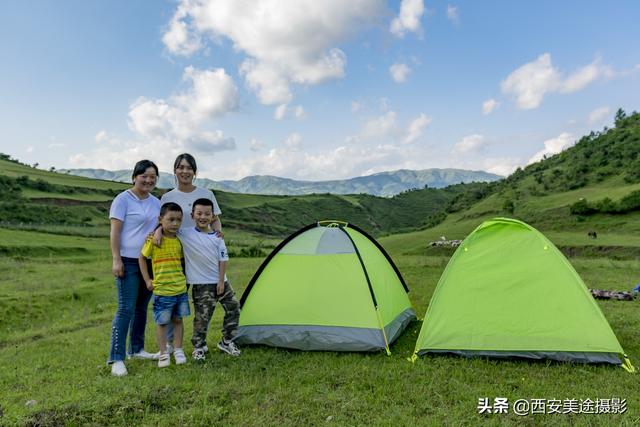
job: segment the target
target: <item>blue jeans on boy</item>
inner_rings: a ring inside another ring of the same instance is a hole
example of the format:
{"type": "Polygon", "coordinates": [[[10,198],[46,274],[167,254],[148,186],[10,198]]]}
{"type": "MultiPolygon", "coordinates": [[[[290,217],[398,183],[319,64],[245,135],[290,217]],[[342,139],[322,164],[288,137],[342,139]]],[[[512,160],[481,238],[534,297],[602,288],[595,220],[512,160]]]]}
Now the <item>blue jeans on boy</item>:
{"type": "Polygon", "coordinates": [[[188,295],[185,291],[184,293],[170,296],[154,295],[153,310],[155,323],[159,325],[167,325],[172,324],[172,318],[181,319],[190,315],[190,308],[188,300],[188,295]]]}
{"type": "MultiPolygon", "coordinates": [[[[174,337],[173,325],[170,321],[167,325],[167,343],[171,345],[173,345],[174,337]]],[[[188,296],[190,285],[191,284],[187,284],[187,290],[186,292],[188,296]]]]}
{"type": "Polygon", "coordinates": [[[126,353],[125,349],[127,333],[129,334],[129,343],[128,354],[136,353],[144,349],[144,338],[147,316],[147,309],[152,293],[147,289],[139,268],[138,259],[123,257],[124,271],[124,278],[116,277],[116,283],[118,294],[118,308],[112,324],[112,331],[110,353],[108,363],[125,360],[126,353]]]}

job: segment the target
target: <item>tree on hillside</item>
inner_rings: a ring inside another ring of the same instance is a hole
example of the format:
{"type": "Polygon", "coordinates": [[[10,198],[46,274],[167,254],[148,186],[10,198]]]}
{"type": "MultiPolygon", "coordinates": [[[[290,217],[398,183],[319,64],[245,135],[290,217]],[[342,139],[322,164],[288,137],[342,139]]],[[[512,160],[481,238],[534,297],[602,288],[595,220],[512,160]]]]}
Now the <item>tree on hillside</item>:
{"type": "Polygon", "coordinates": [[[614,122],[616,127],[621,127],[623,124],[624,119],[627,117],[625,111],[621,108],[619,108],[616,113],[615,116],[615,120],[614,122]]]}

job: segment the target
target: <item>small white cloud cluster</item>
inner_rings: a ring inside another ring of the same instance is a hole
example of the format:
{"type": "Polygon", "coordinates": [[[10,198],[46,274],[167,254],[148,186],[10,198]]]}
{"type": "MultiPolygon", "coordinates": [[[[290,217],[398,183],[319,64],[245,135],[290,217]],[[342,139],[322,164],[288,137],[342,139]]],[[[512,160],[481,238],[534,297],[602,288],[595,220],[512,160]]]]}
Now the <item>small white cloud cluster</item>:
{"type": "Polygon", "coordinates": [[[424,13],[425,9],[423,0],[402,0],[399,15],[391,22],[390,29],[391,33],[400,38],[404,37],[407,32],[419,33],[421,29],[421,19],[424,13]]]}
{"type": "Polygon", "coordinates": [[[490,99],[486,101],[485,101],[482,106],[482,111],[483,115],[489,115],[499,107],[500,103],[494,99],[490,99]]]}
{"type": "Polygon", "coordinates": [[[578,69],[565,77],[557,68],[552,65],[550,53],[544,53],[535,60],[520,67],[511,73],[501,84],[501,89],[503,93],[514,97],[519,109],[535,109],[541,104],[545,95],[551,93],[571,93],[583,89],[600,78],[608,78],[613,76],[613,71],[607,66],[602,64],[599,58],[591,63],[578,69]]]}
{"type": "Polygon", "coordinates": [[[604,120],[604,119],[610,115],[610,108],[607,106],[603,106],[605,107],[600,107],[592,111],[589,116],[589,123],[591,124],[595,124],[599,123],[604,120]]]}
{"type": "Polygon", "coordinates": [[[570,147],[575,144],[575,138],[572,134],[567,132],[562,132],[558,137],[549,139],[544,141],[544,148],[536,153],[529,159],[528,164],[531,164],[542,160],[545,156],[548,157],[558,153],[570,147]]]}
{"type": "Polygon", "coordinates": [[[403,63],[395,63],[390,67],[389,71],[393,79],[397,83],[401,83],[406,81],[408,76],[411,71],[410,67],[403,63]]]}
{"type": "Polygon", "coordinates": [[[476,134],[472,134],[464,137],[461,141],[455,144],[453,151],[456,154],[476,154],[484,150],[488,145],[483,135],[476,134]]]}

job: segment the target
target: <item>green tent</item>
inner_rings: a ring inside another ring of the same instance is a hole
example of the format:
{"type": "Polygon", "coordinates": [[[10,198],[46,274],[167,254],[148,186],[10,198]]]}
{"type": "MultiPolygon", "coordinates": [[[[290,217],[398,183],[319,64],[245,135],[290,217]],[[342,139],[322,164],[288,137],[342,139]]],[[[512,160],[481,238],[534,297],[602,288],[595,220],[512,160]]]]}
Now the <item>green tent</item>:
{"type": "Polygon", "coordinates": [[[335,221],[322,221],[305,227],[288,237],[268,256],[253,277],[241,298],[242,308],[236,342],[240,344],[259,344],[304,350],[367,351],[389,350],[389,345],[396,339],[415,316],[408,297],[406,284],[389,256],[373,238],[354,225],[335,221]]]}
{"type": "Polygon", "coordinates": [[[523,222],[505,218],[497,218],[485,222],[475,229],[462,243],[450,260],[438,283],[428,308],[416,346],[415,355],[430,353],[451,353],[466,356],[482,356],[512,358],[550,359],[564,361],[622,364],[629,370],[633,369],[604,315],[577,273],[560,251],[542,234],[523,222]]]}

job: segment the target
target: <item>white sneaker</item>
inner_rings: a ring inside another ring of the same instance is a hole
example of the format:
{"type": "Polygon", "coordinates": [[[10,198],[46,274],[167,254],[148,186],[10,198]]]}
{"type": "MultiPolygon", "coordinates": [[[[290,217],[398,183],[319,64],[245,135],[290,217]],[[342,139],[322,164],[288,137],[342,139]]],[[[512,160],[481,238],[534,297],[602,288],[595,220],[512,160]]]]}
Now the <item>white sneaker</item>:
{"type": "Polygon", "coordinates": [[[205,361],[206,359],[204,348],[194,348],[192,355],[193,360],[198,361],[205,361]]]}
{"type": "Polygon", "coordinates": [[[154,360],[158,360],[160,356],[160,353],[150,353],[146,351],[144,349],[140,351],[139,352],[128,355],[129,360],[130,359],[137,359],[154,360]]]}
{"type": "Polygon", "coordinates": [[[241,352],[238,348],[233,341],[227,341],[223,339],[216,346],[222,351],[232,356],[240,356],[241,352]]]}
{"type": "Polygon", "coordinates": [[[171,354],[174,350],[173,343],[167,343],[167,352],[171,354]]]}
{"type": "Polygon", "coordinates": [[[111,371],[112,375],[119,377],[124,376],[128,374],[128,372],[125,365],[123,361],[116,361],[112,364],[111,371]]]}
{"type": "Polygon", "coordinates": [[[177,365],[186,363],[187,361],[185,354],[182,348],[176,348],[173,353],[175,361],[177,365]]]}
{"type": "Polygon", "coordinates": [[[161,353],[158,360],[158,367],[161,368],[170,366],[170,357],[169,353],[161,353]]]}

